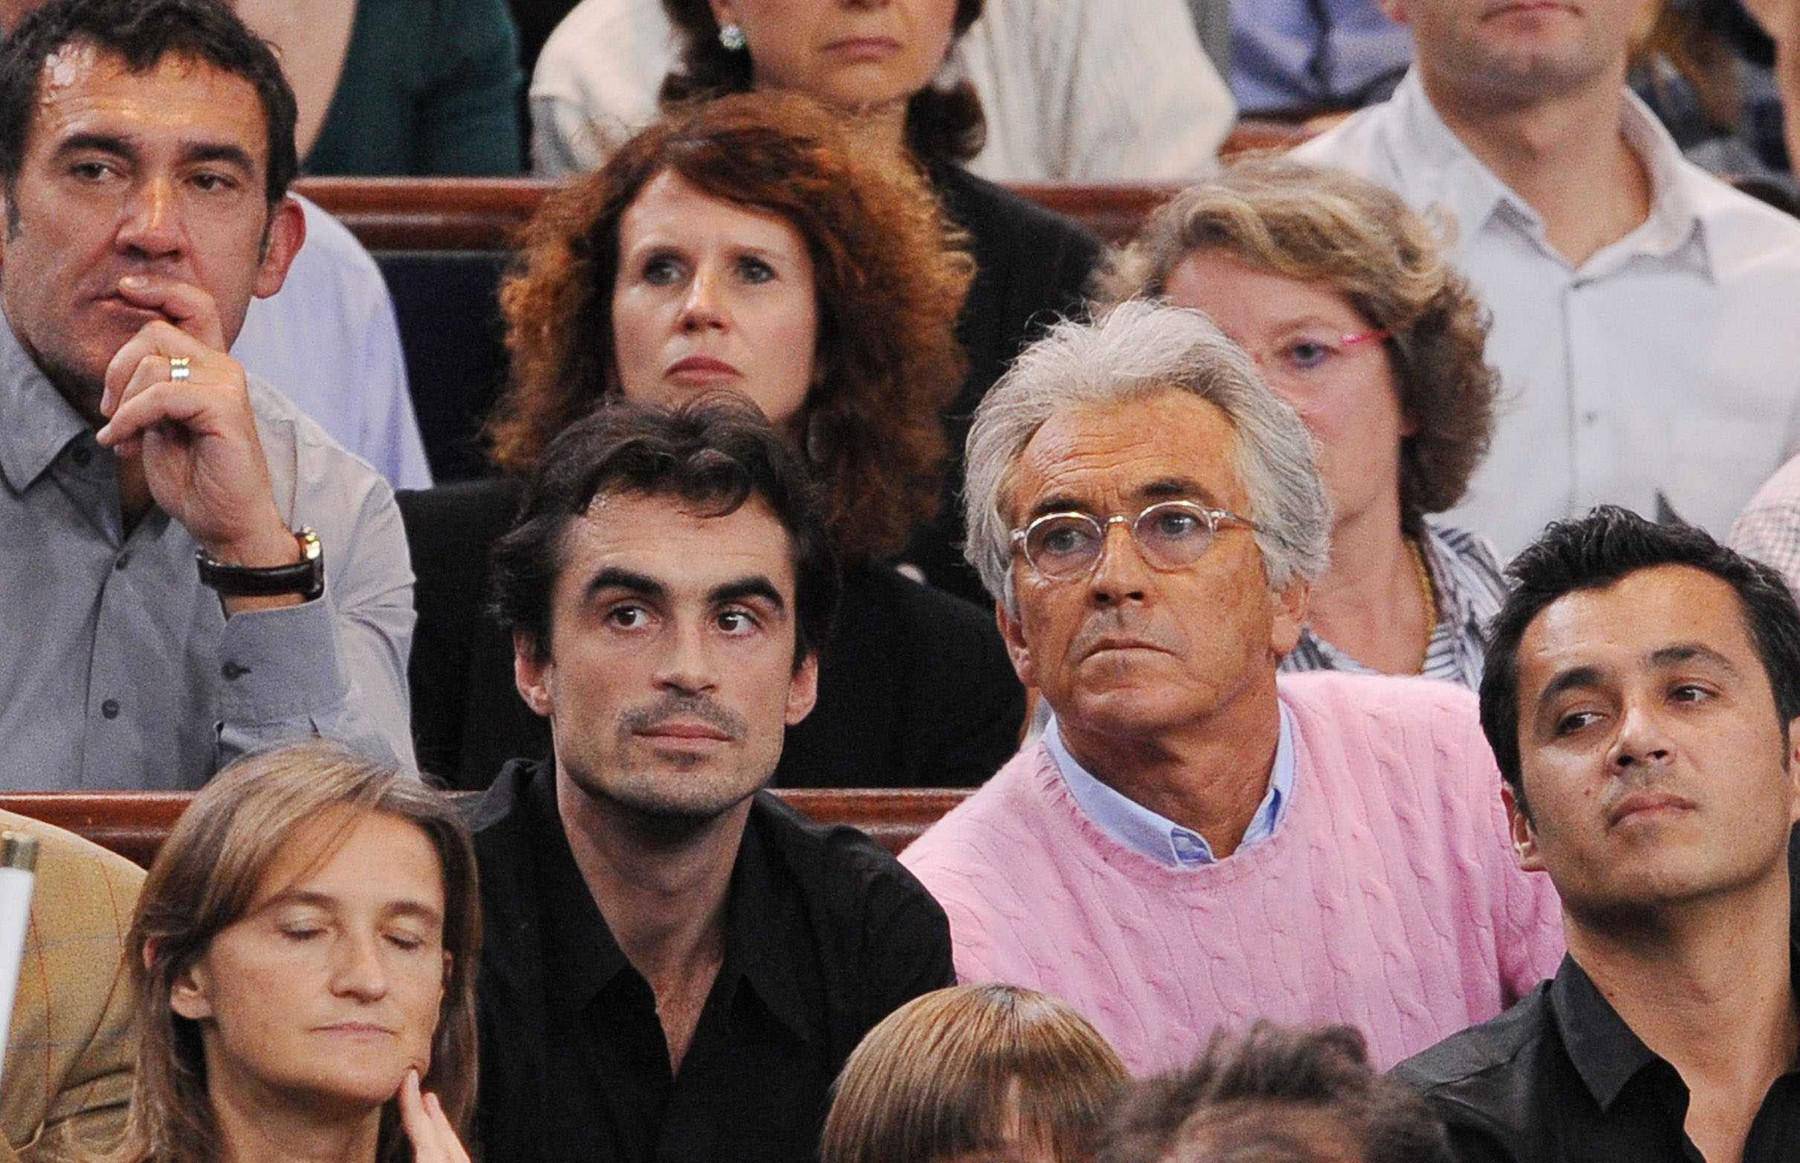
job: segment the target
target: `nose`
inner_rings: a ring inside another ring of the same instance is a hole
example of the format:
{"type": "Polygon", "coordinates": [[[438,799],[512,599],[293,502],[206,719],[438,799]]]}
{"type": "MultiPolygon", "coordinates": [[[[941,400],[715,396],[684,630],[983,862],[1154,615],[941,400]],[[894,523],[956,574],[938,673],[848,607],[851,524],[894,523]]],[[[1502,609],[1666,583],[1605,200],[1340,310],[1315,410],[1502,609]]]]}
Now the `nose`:
{"type": "Polygon", "coordinates": [[[161,259],[179,254],[183,245],[181,217],[176,202],[176,192],[171,182],[164,178],[152,178],[139,185],[127,206],[116,237],[119,248],[134,255],[149,259],[161,259]]]}
{"type": "Polygon", "coordinates": [[[1141,602],[1147,597],[1151,571],[1127,522],[1113,522],[1106,526],[1099,555],[1088,577],[1089,598],[1096,604],[1104,606],[1120,604],[1129,601],[1141,602]]]}
{"type": "Polygon", "coordinates": [[[714,690],[717,684],[715,667],[704,625],[694,622],[677,626],[669,637],[668,646],[655,676],[655,681],[659,688],[681,694],[700,694],[714,690]]]}
{"type": "Polygon", "coordinates": [[[724,328],[729,320],[724,301],[721,279],[716,272],[704,266],[696,271],[681,305],[679,325],[684,332],[724,328]]]}
{"type": "Polygon", "coordinates": [[[1622,707],[1620,723],[1608,755],[1609,766],[1622,774],[1634,768],[1654,769],[1667,764],[1674,758],[1672,744],[1657,715],[1636,701],[1622,707]]]}
{"type": "Polygon", "coordinates": [[[377,1001],[388,991],[387,972],[382,959],[381,936],[371,932],[360,934],[346,934],[339,942],[335,952],[331,984],[334,993],[364,1001],[377,1001]]]}

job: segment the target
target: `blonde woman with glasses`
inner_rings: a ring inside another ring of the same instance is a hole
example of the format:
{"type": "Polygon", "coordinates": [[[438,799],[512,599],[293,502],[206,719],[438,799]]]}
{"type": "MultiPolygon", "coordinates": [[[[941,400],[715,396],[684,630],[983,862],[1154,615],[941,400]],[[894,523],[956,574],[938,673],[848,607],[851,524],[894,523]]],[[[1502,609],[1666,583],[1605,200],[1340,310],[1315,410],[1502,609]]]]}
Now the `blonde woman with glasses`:
{"type": "Polygon", "coordinates": [[[1464,280],[1449,267],[1433,229],[1393,194],[1358,177],[1264,157],[1239,164],[1160,208],[1109,276],[1110,297],[1152,296],[1204,312],[1253,357],[1268,385],[1296,409],[1319,445],[1319,466],[1334,508],[1329,567],[1312,588],[1308,627],[1281,669],[1415,674],[1478,686],[1483,659],[1482,628],[1505,594],[1498,563],[1483,536],[1428,519],[1456,505],[1489,445],[1497,381],[1483,354],[1487,328],[1482,308],[1464,280]]]}

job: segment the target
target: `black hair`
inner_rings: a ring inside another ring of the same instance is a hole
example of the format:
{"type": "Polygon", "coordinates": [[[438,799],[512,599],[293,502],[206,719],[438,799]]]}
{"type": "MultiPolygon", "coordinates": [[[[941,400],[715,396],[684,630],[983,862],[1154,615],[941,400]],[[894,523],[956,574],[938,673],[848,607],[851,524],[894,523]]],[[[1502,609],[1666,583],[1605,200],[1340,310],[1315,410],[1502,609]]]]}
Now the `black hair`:
{"type": "Polygon", "coordinates": [[[1507,566],[1514,587],[1489,626],[1485,667],[1480,690],[1480,720],[1501,774],[1529,819],[1529,811],[1521,774],[1517,653],[1523,636],[1536,615],[1571,591],[1607,588],[1633,572],[1669,564],[1699,569],[1730,585],[1738,597],[1740,612],[1770,684],[1785,746],[1790,722],[1800,714],[1800,609],[1779,571],[1725,548],[1704,530],[1685,524],[1658,524],[1617,506],[1600,506],[1583,518],[1554,522],[1507,566]]]}
{"type": "Polygon", "coordinates": [[[1368,1163],[1453,1163],[1445,1129],[1421,1096],[1395,1080],[1382,1077],[1369,1065],[1363,1034],[1343,1024],[1297,1029],[1259,1020],[1243,1035],[1215,1032],[1197,1061],[1189,1067],[1135,1084],[1116,1108],[1103,1135],[1100,1163],[1145,1163],[1204,1158],[1237,1163],[1319,1163],[1342,1158],[1347,1147],[1368,1163]]]}
{"type": "Polygon", "coordinates": [[[817,485],[799,456],[752,403],[732,393],[705,393],[676,408],[651,407],[611,396],[552,440],[527,487],[512,527],[493,549],[493,610],[504,629],[527,636],[540,660],[551,651],[551,597],[563,563],[566,532],[602,492],[673,498],[699,516],[728,516],[754,496],[767,504],[791,538],[796,580],[796,665],[821,650],[829,636],[840,587],[837,564],[825,531],[817,485]]]}
{"type": "Polygon", "coordinates": [[[0,45],[0,179],[10,191],[20,172],[39,99],[41,75],[48,58],[70,44],[86,44],[122,58],[132,73],[148,72],[171,54],[196,60],[247,81],[256,91],[264,112],[267,142],[265,197],[271,206],[284,197],[298,167],[295,142],[296,108],[294,93],[272,48],[250,30],[222,0],[52,0],[26,17],[0,45]]]}

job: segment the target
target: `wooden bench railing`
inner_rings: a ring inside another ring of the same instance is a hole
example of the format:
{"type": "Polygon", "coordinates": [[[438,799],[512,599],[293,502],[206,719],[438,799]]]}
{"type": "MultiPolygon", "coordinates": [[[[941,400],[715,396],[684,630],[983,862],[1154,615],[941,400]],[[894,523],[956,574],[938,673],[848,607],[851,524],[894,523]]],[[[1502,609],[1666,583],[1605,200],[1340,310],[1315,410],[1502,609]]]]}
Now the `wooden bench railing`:
{"type": "MultiPolygon", "coordinates": [[[[93,793],[0,793],[0,809],[27,816],[75,833],[147,867],[192,797],[187,793],[101,792],[93,793]]],[[[970,793],[960,789],[780,789],[776,793],[815,821],[827,824],[848,824],[862,830],[896,854],[970,793]]],[[[462,797],[477,793],[452,793],[462,797]]]]}

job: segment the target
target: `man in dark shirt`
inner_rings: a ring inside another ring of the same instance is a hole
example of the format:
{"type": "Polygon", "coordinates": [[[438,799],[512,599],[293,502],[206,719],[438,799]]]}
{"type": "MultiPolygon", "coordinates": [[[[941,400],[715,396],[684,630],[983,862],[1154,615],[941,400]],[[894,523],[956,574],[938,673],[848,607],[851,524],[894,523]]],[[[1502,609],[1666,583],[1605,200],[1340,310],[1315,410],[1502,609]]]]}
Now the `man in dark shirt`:
{"type": "Polygon", "coordinates": [[[1618,508],[1601,508],[1581,520],[1554,524],[1509,567],[1517,586],[1494,622],[1481,692],[1482,722],[1505,780],[1503,790],[1522,867],[1546,870],[1561,894],[1568,955],[1555,977],[1504,1014],[1400,1064],[1397,1076],[1421,1089],[1447,1123],[1463,1160],[1789,1160],[1800,1158],[1800,1029],[1789,922],[1788,840],[1800,806],[1793,726],[1800,713],[1800,612],[1777,572],[1726,550],[1696,528],[1654,525],[1618,508]]]}
{"type": "Polygon", "coordinates": [[[477,1133],[487,1158],[512,1162],[586,1160],[803,1160],[815,1154],[831,1081],[863,1033],[900,1003],[953,979],[945,914],[904,868],[857,831],[813,827],[761,789],[776,769],[785,728],[809,712],[837,583],[803,466],[750,404],[711,396],[673,412],[610,405],[572,427],[549,448],[512,530],[495,548],[497,607],[514,636],[516,682],[528,705],[552,722],[553,759],[508,764],[474,810],[488,934],[480,984],[482,1071],[477,1133]]]}

